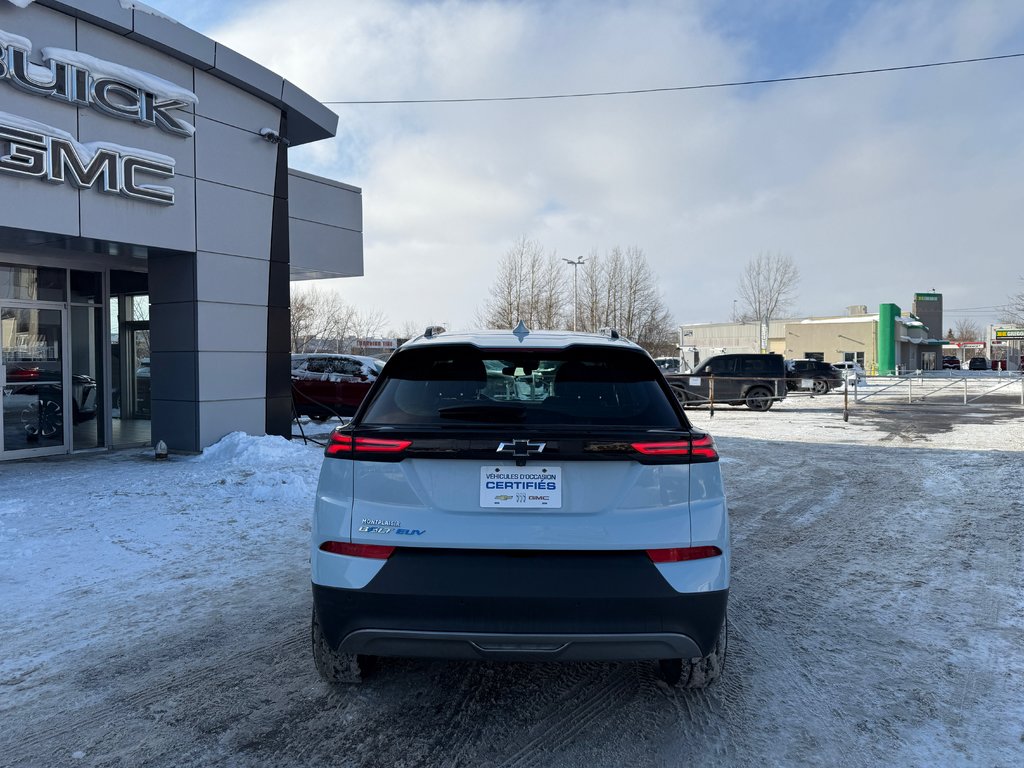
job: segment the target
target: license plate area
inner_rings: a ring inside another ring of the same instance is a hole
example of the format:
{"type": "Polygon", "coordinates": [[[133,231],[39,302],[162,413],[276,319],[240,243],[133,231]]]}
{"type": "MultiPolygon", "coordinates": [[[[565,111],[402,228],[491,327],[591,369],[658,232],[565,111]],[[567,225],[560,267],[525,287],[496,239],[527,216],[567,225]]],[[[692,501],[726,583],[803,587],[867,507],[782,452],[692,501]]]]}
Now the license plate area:
{"type": "Polygon", "coordinates": [[[526,467],[485,465],[480,469],[480,506],[484,508],[541,509],[560,509],[562,505],[562,468],[557,466],[530,466],[526,467]]]}

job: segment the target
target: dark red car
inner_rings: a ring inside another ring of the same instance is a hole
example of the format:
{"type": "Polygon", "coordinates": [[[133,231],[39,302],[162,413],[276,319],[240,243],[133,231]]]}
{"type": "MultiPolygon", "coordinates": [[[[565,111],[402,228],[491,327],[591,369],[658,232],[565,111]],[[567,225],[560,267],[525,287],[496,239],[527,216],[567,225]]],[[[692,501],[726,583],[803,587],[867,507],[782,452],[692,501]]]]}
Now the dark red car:
{"type": "Polygon", "coordinates": [[[344,354],[304,354],[292,356],[291,377],[293,398],[296,414],[308,416],[315,421],[324,421],[335,416],[340,417],[353,415],[383,367],[383,362],[375,358],[344,354]]]}

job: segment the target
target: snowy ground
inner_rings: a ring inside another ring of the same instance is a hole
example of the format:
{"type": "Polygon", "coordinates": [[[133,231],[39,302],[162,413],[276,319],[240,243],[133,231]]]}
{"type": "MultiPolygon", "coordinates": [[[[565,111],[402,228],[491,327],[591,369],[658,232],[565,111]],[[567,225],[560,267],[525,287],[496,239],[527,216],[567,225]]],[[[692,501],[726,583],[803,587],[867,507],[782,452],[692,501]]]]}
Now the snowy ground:
{"type": "Polygon", "coordinates": [[[859,405],[844,423],[838,395],[788,400],[765,414],[730,408],[692,410],[691,419],[717,436],[733,517],[734,565],[729,656],[724,678],[706,692],[679,692],[657,681],[652,664],[525,665],[387,661],[374,679],[355,690],[330,691],[318,680],[308,654],[309,590],[306,546],[320,449],[278,439],[232,437],[198,457],[175,457],[159,464],[140,451],[0,465],[0,724],[0,765],[25,766],[480,766],[963,765],[1024,765],[1024,410],[1019,405],[955,406],[859,405]]]}

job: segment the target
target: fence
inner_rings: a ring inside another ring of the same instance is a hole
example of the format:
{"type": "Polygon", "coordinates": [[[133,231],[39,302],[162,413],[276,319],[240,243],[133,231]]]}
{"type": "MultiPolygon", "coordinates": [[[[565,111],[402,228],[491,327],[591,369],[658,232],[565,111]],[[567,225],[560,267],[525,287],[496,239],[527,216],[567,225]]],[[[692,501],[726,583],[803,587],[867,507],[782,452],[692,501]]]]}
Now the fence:
{"type": "Polygon", "coordinates": [[[854,401],[858,403],[874,400],[899,401],[909,404],[920,403],[947,403],[958,402],[964,405],[979,404],[984,400],[1000,404],[1014,402],[1024,405],[1024,376],[1019,371],[986,373],[979,375],[941,375],[939,371],[902,376],[876,377],[870,379],[872,387],[854,387],[854,401]]]}
{"type": "Polygon", "coordinates": [[[959,375],[946,375],[956,373],[935,371],[896,376],[853,378],[834,389],[822,380],[804,379],[800,380],[760,378],[739,381],[733,377],[707,375],[698,392],[695,385],[672,382],[671,386],[684,407],[709,407],[712,419],[716,406],[723,404],[737,405],[744,404],[754,411],[767,411],[777,402],[803,398],[842,398],[842,415],[844,422],[849,420],[851,406],[864,404],[949,405],[954,403],[966,406],[975,405],[1024,406],[1024,376],[1019,371],[1003,372],[963,372],[959,375]]]}

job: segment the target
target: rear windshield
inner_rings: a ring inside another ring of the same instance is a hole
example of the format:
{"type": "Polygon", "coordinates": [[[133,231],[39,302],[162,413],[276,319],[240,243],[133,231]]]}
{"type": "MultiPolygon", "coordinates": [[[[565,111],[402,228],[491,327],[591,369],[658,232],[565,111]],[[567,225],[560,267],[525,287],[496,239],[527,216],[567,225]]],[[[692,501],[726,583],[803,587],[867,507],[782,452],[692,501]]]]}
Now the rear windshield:
{"type": "Polygon", "coordinates": [[[636,351],[598,347],[577,346],[559,350],[501,350],[454,346],[412,350],[395,355],[386,368],[384,382],[361,421],[373,425],[559,424],[674,429],[684,426],[659,382],[659,374],[654,362],[636,351]]]}

